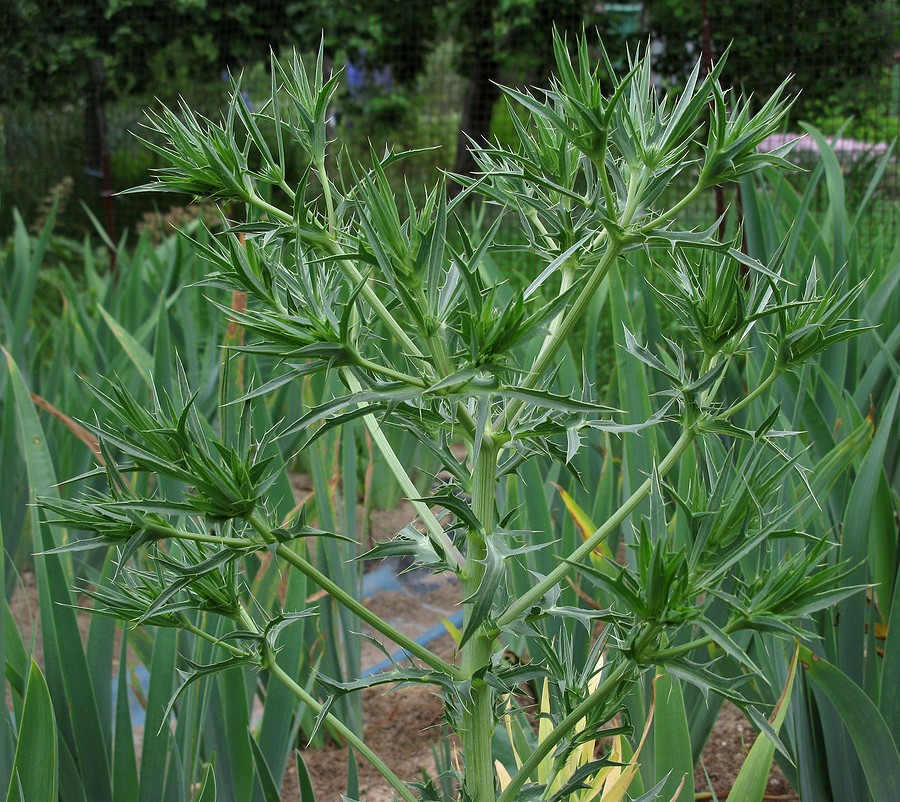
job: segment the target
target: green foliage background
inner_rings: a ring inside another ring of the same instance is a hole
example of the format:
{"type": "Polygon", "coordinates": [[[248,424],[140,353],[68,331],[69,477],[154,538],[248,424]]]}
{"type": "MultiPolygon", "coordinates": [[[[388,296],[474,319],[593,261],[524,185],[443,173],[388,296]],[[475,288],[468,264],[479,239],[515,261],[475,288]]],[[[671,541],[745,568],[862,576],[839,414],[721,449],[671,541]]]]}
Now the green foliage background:
{"type": "MultiPolygon", "coordinates": [[[[899,42],[897,25],[884,24],[897,14],[893,0],[845,0],[841,2],[810,2],[806,0],[716,0],[707,3],[715,55],[730,47],[728,60],[722,76],[725,83],[764,98],[776,89],[784,75],[794,75],[791,91],[797,95],[791,118],[813,120],[871,117],[873,104],[886,113],[889,107],[887,86],[890,71],[884,68],[891,48],[899,42]]],[[[667,43],[664,52],[657,56],[657,69],[677,83],[703,46],[701,3],[696,0],[648,0],[644,4],[646,33],[667,43]]]]}
{"type": "MultiPolygon", "coordinates": [[[[104,66],[106,131],[114,192],[145,181],[154,159],[138,147],[131,133],[140,131],[143,110],[157,98],[171,104],[183,95],[194,109],[216,120],[227,94],[223,71],[244,72],[251,102],[268,91],[268,50],[312,52],[322,39],[327,60],[336,68],[350,61],[373,71],[389,66],[390,85],[369,80],[360,92],[341,92],[336,101],[336,131],[357,156],[366,156],[370,140],[378,147],[431,148],[403,166],[414,185],[435,166],[463,173],[472,166],[453,160],[462,151],[460,132],[509,138],[513,124],[491,81],[516,86],[543,82],[551,66],[548,30],[554,25],[571,36],[583,27],[597,27],[617,60],[624,59],[625,47],[652,38],[657,79],[662,88],[676,88],[702,44],[701,0],[648,0],[642,3],[594,3],[583,0],[403,0],[233,0],[6,0],[0,26],[0,206],[0,232],[10,233],[10,209],[17,206],[31,222],[62,180],[73,179],[72,202],[60,209],[60,230],[79,235],[86,229],[79,200],[103,218],[96,136],[89,126],[92,62],[104,66]],[[467,110],[479,104],[494,105],[474,121],[467,110]],[[480,75],[482,96],[473,99],[473,84],[480,75]]],[[[843,135],[871,142],[890,142],[899,132],[900,68],[891,61],[899,41],[897,0],[762,0],[756,3],[719,0],[707,3],[716,58],[732,43],[723,81],[761,99],[767,97],[785,73],[795,73],[790,91],[798,95],[791,114],[791,131],[802,119],[833,136],[851,116],[843,135]]],[[[150,207],[146,199],[115,199],[117,231],[134,228],[150,207]]],[[[893,226],[897,168],[890,167],[875,201],[885,210],[883,225],[893,226]]],[[[866,164],[847,181],[850,193],[865,185],[872,165],[866,164]]]]}

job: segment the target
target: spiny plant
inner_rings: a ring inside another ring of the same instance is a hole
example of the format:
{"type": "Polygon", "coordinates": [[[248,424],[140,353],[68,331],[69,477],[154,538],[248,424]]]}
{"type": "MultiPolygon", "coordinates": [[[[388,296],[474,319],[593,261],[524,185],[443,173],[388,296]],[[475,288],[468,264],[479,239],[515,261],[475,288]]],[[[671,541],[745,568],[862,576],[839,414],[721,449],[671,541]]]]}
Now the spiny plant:
{"type": "Polygon", "coordinates": [[[271,97],[255,111],[236,88],[223,120],[214,123],[183,108],[150,115],[148,146],[168,161],[144,190],[186,193],[244,213],[196,248],[210,264],[205,283],[246,293],[247,307],[222,308],[249,336],[235,351],[277,359],[279,374],[224,406],[218,433],[198,418],[184,374],[170,393],[155,393],[148,407],[115,383],[96,393],[111,422],[95,426],[109,489],[81,498],[44,500],[56,523],[94,534],[61,548],[117,548],[119,571],[93,593],[96,610],[136,623],[184,628],[220,647],[221,662],[190,666],[186,684],[232,667],[251,666],[286,685],[379,771],[403,801],[438,798],[435,783],[408,785],[330,710],[336,697],[380,684],[423,683],[437,687],[463,752],[450,795],[466,802],[576,799],[612,758],[597,752],[571,772],[568,760],[586,743],[633,731],[624,700],[637,682],[655,673],[729,696],[775,739],[774,730],[737,689],[740,677],[719,676],[716,655],[726,651],[750,674],[759,673],[744,647],[751,632],[802,637],[802,620],[851,592],[840,585],[846,567],[827,561],[828,541],[807,549],[792,520],[809,499],[808,470],[793,433],[776,430],[779,409],[767,402],[771,385],[857,330],[843,315],[859,289],[820,288],[813,267],[801,293],[781,277],[781,253],[764,265],[717,235],[718,220],[705,230],[679,229],[679,214],[711,187],[783,162],[790,145],[762,153],[757,146],[780,126],[788,105],[781,88],[755,112],[746,98],[729,99],[718,82],[722,61],[705,77],[697,65],[678,98],[658,98],[647,53],[630,58],[627,73],[618,76],[602,46],[596,64],[583,37],[574,53],[555,35],[556,77],[544,92],[504,90],[525,112],[512,114],[518,146],[472,143],[476,177],[453,176],[464,189],[450,201],[442,179],[417,203],[409,190],[396,196],[386,172],[403,155],[388,151],[365,168],[332,153],[327,119],[339,78],[300,63],[272,61],[271,97]],[[306,445],[360,417],[419,517],[367,556],[403,555],[421,568],[458,576],[466,619],[456,655],[448,660],[402,634],[323,572],[304,545],[311,539],[355,534],[322,532],[303,516],[279,521],[268,496],[274,469],[267,445],[275,438],[302,436],[306,445]],[[598,400],[595,386],[562,386],[557,371],[566,340],[603,285],[628,267],[627,254],[637,249],[675,253],[674,266],[654,287],[681,324],[661,348],[650,348],[626,329],[624,350],[667,385],[647,419],[635,423],[598,400]],[[523,593],[512,594],[509,577],[532,544],[530,532],[511,528],[515,513],[502,490],[531,463],[570,465],[593,429],[642,445],[648,468],[618,508],[523,593]],[[325,701],[279,665],[279,634],[309,610],[286,609],[271,617],[249,596],[246,557],[268,552],[279,564],[298,570],[381,635],[408,651],[413,664],[347,683],[317,675],[325,701]],[[542,737],[499,779],[491,742],[521,684],[537,682],[549,688],[542,737]],[[344,391],[271,430],[254,429],[251,408],[273,390],[314,375],[338,378],[344,391]],[[480,268],[487,254],[509,247],[529,250],[545,267],[505,305],[480,268]],[[399,429],[424,444],[452,480],[422,499],[384,432],[399,429]],[[461,221],[461,205],[477,199],[495,210],[494,223],[476,236],[461,221]],[[762,368],[754,385],[738,390],[726,379],[752,348],[762,368]],[[588,665],[575,662],[570,642],[576,625],[600,634],[588,665]],[[595,607],[573,603],[565,580],[578,572],[595,586],[595,607]],[[285,174],[285,146],[291,140],[307,157],[301,176],[285,174]],[[523,635],[532,647],[522,664],[504,659],[504,644],[523,635]],[[627,546],[624,560],[595,558],[612,534],[621,534],[627,546]],[[201,609],[231,623],[226,637],[197,627],[201,609]],[[522,238],[511,246],[498,243],[501,222],[512,220],[522,238]],[[762,569],[749,580],[736,567],[756,558],[762,569]],[[763,560],[775,540],[788,557],[763,560]],[[565,623],[551,639],[543,625],[551,619],[565,623]],[[688,480],[669,482],[687,459],[688,480]],[[465,442],[467,458],[453,456],[456,441],[465,442]]]}

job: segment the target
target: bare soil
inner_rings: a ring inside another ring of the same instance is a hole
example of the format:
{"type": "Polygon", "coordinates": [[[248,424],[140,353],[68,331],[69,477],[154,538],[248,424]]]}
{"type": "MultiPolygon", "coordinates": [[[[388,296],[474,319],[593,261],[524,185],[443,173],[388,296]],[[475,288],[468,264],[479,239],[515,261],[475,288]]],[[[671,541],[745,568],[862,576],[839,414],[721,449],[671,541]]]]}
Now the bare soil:
{"type": "MultiPolygon", "coordinates": [[[[397,775],[405,780],[420,779],[423,770],[433,776],[435,772],[433,748],[438,738],[442,737],[442,706],[439,698],[426,686],[410,686],[386,691],[381,688],[366,690],[363,699],[366,743],[387,762],[397,775]]],[[[346,792],[347,749],[332,746],[321,749],[304,750],[303,758],[311,776],[317,799],[326,802],[340,799],[340,795],[346,792]]],[[[394,796],[382,778],[362,760],[357,759],[361,800],[368,802],[392,802],[394,796]]],[[[296,768],[293,759],[284,779],[282,794],[283,802],[300,802],[296,768]]],[[[444,657],[451,657],[453,644],[448,635],[433,648],[444,657]]]]}
{"type": "MultiPolygon", "coordinates": [[[[386,690],[377,687],[364,692],[363,703],[366,741],[402,779],[420,778],[422,770],[434,774],[433,745],[442,735],[442,714],[440,699],[426,687],[405,687],[386,690]]],[[[698,800],[714,798],[704,775],[704,766],[718,799],[725,800],[756,736],[756,732],[739,709],[726,702],[713,729],[695,773],[695,787],[698,800]]],[[[329,802],[340,799],[346,791],[347,750],[336,745],[324,748],[303,750],[303,758],[309,771],[318,800],[329,802]]],[[[362,760],[357,759],[361,799],[365,802],[391,802],[394,798],[389,788],[375,771],[362,760]]],[[[383,593],[373,598],[368,604],[382,616],[394,621],[409,616],[409,597],[401,593],[383,593]]],[[[773,766],[765,800],[789,802],[798,798],[778,768],[773,766]]],[[[282,796],[283,802],[300,802],[296,768],[293,758],[283,781],[282,796]]],[[[453,587],[445,587],[423,597],[424,601],[439,608],[453,597],[453,587]]],[[[454,645],[450,636],[444,636],[429,647],[446,659],[453,657],[454,645]]]]}

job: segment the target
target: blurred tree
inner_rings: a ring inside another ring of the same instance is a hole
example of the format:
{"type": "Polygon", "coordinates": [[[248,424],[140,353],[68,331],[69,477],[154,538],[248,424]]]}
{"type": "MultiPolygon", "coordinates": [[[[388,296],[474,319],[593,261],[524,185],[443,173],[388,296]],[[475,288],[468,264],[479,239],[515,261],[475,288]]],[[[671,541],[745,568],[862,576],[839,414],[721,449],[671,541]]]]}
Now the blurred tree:
{"type": "Polygon", "coordinates": [[[503,77],[518,82],[547,74],[552,61],[550,30],[554,24],[563,31],[581,31],[594,4],[587,0],[382,0],[334,2],[327,0],[306,0],[304,14],[298,18],[300,40],[308,40],[320,31],[325,31],[326,51],[338,61],[342,60],[374,70],[389,66],[391,77],[400,88],[410,86],[421,71],[429,52],[442,39],[453,37],[459,44],[457,70],[467,83],[458,138],[455,172],[468,173],[474,166],[468,153],[467,136],[479,140],[488,136],[494,106],[501,92],[495,83],[503,77]]]}
{"type": "Polygon", "coordinates": [[[0,86],[0,103],[19,101],[33,102],[70,100],[74,96],[81,96],[89,82],[89,65],[92,58],[100,54],[100,39],[103,28],[105,2],[94,0],[83,2],[63,0],[4,0],[4,9],[0,24],[0,72],[3,76],[0,86]]]}
{"type": "Polygon", "coordinates": [[[324,36],[325,52],[337,62],[349,62],[372,69],[390,66],[392,79],[402,86],[409,86],[422,70],[426,58],[441,33],[447,4],[446,0],[402,0],[296,0],[288,5],[298,47],[311,48],[324,36]]]}
{"type": "Polygon", "coordinates": [[[261,14],[259,3],[248,0],[3,0],[5,7],[0,27],[0,102],[56,103],[85,96],[91,82],[91,62],[101,57],[111,92],[120,95],[148,91],[159,94],[160,86],[201,74],[215,74],[229,66],[235,67],[268,58],[268,46],[278,46],[292,40],[292,17],[304,13],[304,3],[271,2],[261,14]]]}
{"type": "Polygon", "coordinates": [[[469,136],[477,142],[488,137],[494,106],[501,93],[496,83],[503,74],[518,85],[535,76],[548,74],[553,61],[550,32],[554,25],[562,32],[580,32],[587,22],[593,3],[582,0],[456,0],[448,3],[449,16],[454,22],[455,34],[461,45],[459,72],[469,81],[463,106],[454,167],[456,173],[469,174],[475,166],[467,145],[469,136]]]}
{"type": "Polygon", "coordinates": [[[147,92],[167,96],[201,75],[214,76],[227,67],[234,69],[266,59],[269,47],[293,46],[310,51],[324,37],[325,51],[335,64],[349,64],[366,71],[383,70],[392,91],[410,87],[421,72],[428,54],[438,42],[452,36],[459,43],[457,71],[467,82],[456,166],[458,173],[471,170],[465,136],[481,139],[488,135],[500,77],[519,83],[545,73],[552,60],[549,31],[554,24],[562,30],[580,31],[593,4],[587,0],[270,0],[264,3],[239,0],[3,0],[9,7],[0,31],[0,72],[9,78],[0,84],[0,102],[60,103],[91,94],[91,64],[102,59],[109,93],[117,96],[147,92]]]}

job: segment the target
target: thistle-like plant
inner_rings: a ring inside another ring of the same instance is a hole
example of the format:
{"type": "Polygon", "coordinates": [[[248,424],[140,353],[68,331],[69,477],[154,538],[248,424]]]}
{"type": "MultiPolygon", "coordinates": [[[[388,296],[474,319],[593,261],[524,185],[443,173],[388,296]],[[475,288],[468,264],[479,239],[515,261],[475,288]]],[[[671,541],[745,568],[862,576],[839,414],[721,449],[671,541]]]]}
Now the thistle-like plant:
{"type": "Polygon", "coordinates": [[[181,626],[220,645],[223,661],[193,670],[192,678],[249,664],[285,683],[382,773],[398,798],[411,802],[418,797],[358,736],[329,713],[334,697],[382,683],[428,683],[437,687],[462,748],[457,798],[471,802],[582,799],[610,758],[583,747],[631,730],[624,700],[639,681],[651,671],[724,694],[746,708],[761,728],[775,734],[710,656],[725,652],[753,675],[745,644],[754,631],[802,635],[802,619],[841,598],[842,567],[827,562],[825,541],[809,550],[794,523],[808,496],[805,465],[767,392],[779,378],[854,330],[843,315],[853,294],[818,288],[814,270],[801,297],[781,278],[778,260],[764,266],[717,236],[718,221],[705,230],[681,230],[679,214],[710,187],[781,162],[785,151],[759,152],[758,145],[779,128],[787,107],[781,88],[755,114],[743,99],[732,109],[718,81],[722,61],[704,78],[697,66],[679,97],[659,99],[647,55],[632,57],[626,74],[618,76],[602,47],[596,64],[583,37],[574,54],[555,36],[557,76],[546,91],[506,93],[526,114],[511,114],[520,141],[516,147],[473,143],[476,177],[454,176],[464,189],[449,201],[442,180],[419,200],[391,188],[388,171],[404,155],[387,152],[365,168],[332,155],[326,122],[338,79],[324,77],[321,56],[313,69],[273,59],[271,97],[253,111],[237,89],[221,122],[166,110],[150,117],[148,145],[168,161],[145,190],[183,192],[242,210],[242,219],[197,247],[211,265],[205,283],[247,294],[247,308],[224,309],[248,337],[237,351],[278,362],[278,374],[237,400],[246,413],[216,434],[192,412],[191,389],[182,385],[179,398],[156,397],[148,410],[115,386],[99,394],[111,420],[93,428],[103,448],[109,492],[74,501],[47,501],[58,522],[96,535],[71,547],[115,546],[121,553],[117,578],[94,592],[95,610],[136,622],[181,626]],[[267,504],[273,439],[299,436],[304,444],[359,418],[419,517],[368,557],[399,555],[430,571],[455,573],[463,589],[465,621],[456,658],[446,660],[401,633],[332,580],[298,543],[327,534],[298,520],[278,521],[267,504]],[[501,487],[519,481],[532,460],[570,465],[594,430],[651,443],[650,470],[616,509],[525,592],[513,595],[509,579],[533,545],[501,487]],[[629,269],[628,254],[639,249],[675,258],[655,276],[657,294],[678,320],[661,348],[625,330],[625,351],[666,386],[648,419],[635,423],[599,401],[595,386],[564,386],[557,371],[567,339],[611,275],[629,269]],[[304,575],[411,657],[413,665],[349,682],[319,676],[325,703],[279,665],[278,635],[303,609],[270,615],[250,597],[241,561],[251,552],[265,552],[304,575]],[[540,737],[499,780],[491,743],[509,700],[525,682],[545,687],[540,737]],[[250,408],[269,392],[317,373],[338,379],[344,390],[271,431],[254,431],[250,408]],[[385,432],[399,429],[424,444],[452,481],[422,499],[385,432]],[[529,284],[504,304],[483,266],[492,251],[524,250],[543,263],[529,284]],[[735,392],[735,361],[754,348],[764,369],[754,386],[735,392]],[[601,632],[586,666],[573,659],[572,626],[601,632]],[[485,231],[466,230],[459,211],[471,201],[485,204],[494,217],[485,231]],[[228,637],[202,632],[190,610],[212,612],[233,622],[228,637]],[[565,583],[577,573],[593,588],[593,605],[581,607],[565,583]],[[504,660],[505,643],[524,636],[531,648],[523,665],[504,660]],[[625,538],[626,559],[597,558],[612,536],[625,538]],[[286,175],[287,145],[306,157],[301,175],[286,175]],[[750,581],[737,568],[756,559],[762,570],[750,581]],[[795,556],[768,561],[773,542],[795,556]],[[463,461],[449,447],[459,440],[467,447],[463,461]],[[552,638],[545,623],[563,621],[552,638]]]}

